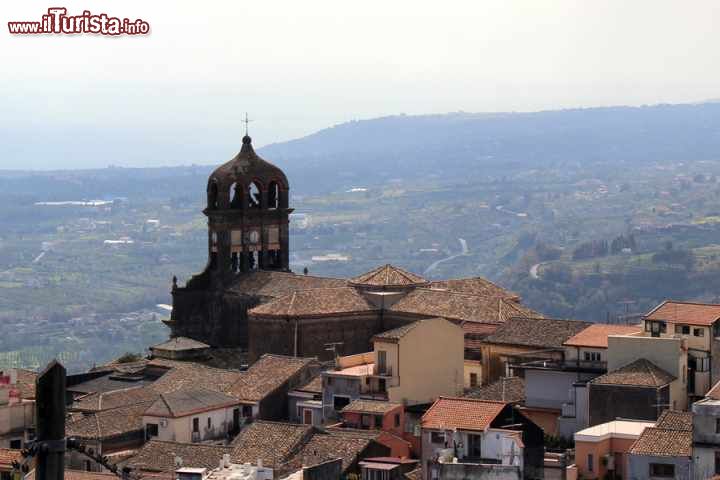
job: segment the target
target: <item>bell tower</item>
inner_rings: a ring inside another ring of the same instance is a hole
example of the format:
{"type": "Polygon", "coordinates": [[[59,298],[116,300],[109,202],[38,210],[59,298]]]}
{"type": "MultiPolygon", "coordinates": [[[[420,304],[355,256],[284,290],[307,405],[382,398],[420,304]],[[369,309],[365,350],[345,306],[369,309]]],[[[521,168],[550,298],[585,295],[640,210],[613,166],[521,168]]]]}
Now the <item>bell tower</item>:
{"type": "Polygon", "coordinates": [[[207,188],[207,206],[203,212],[208,218],[208,244],[209,258],[207,272],[212,280],[224,283],[238,275],[256,270],[270,270],[289,271],[289,214],[293,211],[289,207],[289,186],[285,174],[277,167],[258,156],[253,149],[250,136],[243,136],[241,150],[233,159],[217,168],[210,176],[207,188]]]}

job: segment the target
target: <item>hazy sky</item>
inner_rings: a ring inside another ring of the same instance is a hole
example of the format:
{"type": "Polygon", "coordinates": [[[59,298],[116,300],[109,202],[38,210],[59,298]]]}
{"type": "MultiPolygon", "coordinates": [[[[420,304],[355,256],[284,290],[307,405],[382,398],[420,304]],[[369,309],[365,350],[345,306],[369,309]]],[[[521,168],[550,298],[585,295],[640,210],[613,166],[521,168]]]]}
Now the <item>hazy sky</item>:
{"type": "Polygon", "coordinates": [[[413,114],[458,111],[522,111],[586,106],[691,102],[720,97],[720,1],[641,0],[558,1],[290,0],[224,1],[104,0],[0,1],[0,168],[55,168],[104,165],[218,163],[233,155],[243,131],[241,119],[246,110],[254,120],[250,131],[258,145],[294,138],[348,120],[403,113],[413,114]],[[61,6],[78,15],[83,10],[149,21],[152,34],[138,37],[66,36],[10,36],[6,21],[39,20],[49,6],[61,6]]]}

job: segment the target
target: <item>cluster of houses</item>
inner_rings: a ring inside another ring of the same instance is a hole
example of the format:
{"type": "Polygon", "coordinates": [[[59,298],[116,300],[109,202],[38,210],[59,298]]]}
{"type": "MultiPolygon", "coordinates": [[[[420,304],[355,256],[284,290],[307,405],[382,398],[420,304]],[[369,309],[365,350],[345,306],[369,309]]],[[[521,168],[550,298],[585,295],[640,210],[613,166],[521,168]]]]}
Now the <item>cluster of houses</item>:
{"type": "MultiPolygon", "coordinates": [[[[512,317],[490,330],[437,318],[422,319],[372,336],[372,351],[322,362],[315,358],[265,354],[250,366],[212,366],[210,346],[182,336],[151,348],[148,358],[128,363],[113,363],[68,378],[66,433],[95,454],[66,453],[67,476],[83,480],[109,480],[111,464],[123,477],[185,480],[347,478],[370,480],[421,480],[553,478],[702,479],[720,475],[720,361],[720,305],[666,301],[650,312],[636,325],[601,324],[536,317],[512,317]]],[[[12,369],[0,377],[0,480],[23,477],[13,464],[20,459],[19,450],[34,438],[34,378],[32,372],[12,369]]]]}

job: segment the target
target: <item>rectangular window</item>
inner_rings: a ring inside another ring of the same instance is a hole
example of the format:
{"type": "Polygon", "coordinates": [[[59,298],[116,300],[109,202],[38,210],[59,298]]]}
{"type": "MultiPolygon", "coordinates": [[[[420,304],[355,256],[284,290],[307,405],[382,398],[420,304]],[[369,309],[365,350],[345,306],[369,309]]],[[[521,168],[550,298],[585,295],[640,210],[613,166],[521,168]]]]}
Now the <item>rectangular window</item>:
{"type": "Polygon", "coordinates": [[[476,387],[478,383],[477,373],[470,373],[469,378],[470,376],[470,387],[476,387]]]}
{"type": "Polygon", "coordinates": [[[720,418],[716,418],[716,421],[715,430],[717,434],[720,434],[720,418]]]}
{"type": "Polygon", "coordinates": [[[248,418],[252,417],[252,406],[248,405],[243,405],[242,408],[242,416],[248,418]]]}
{"type": "Polygon", "coordinates": [[[649,472],[651,477],[673,478],[675,473],[675,469],[674,465],[670,464],[651,463],[649,467],[649,472]]]}
{"type": "Polygon", "coordinates": [[[587,468],[589,472],[593,472],[594,470],[594,459],[593,454],[588,454],[587,457],[587,468]]]}
{"type": "Polygon", "coordinates": [[[443,432],[431,431],[430,434],[430,442],[434,444],[444,444],[445,442],[445,433],[443,432]]]}
{"type": "Polygon", "coordinates": [[[333,384],[333,377],[329,377],[331,376],[327,377],[327,384],[328,386],[332,386],[333,384]]]}
{"type": "Polygon", "coordinates": [[[208,430],[211,430],[212,428],[212,421],[210,417],[208,417],[207,420],[207,426],[208,430]]]}
{"type": "Polygon", "coordinates": [[[342,409],[350,403],[350,398],[341,396],[333,396],[333,405],[335,410],[338,411],[342,410],[342,409]]]}
{"type": "Polygon", "coordinates": [[[584,352],[584,360],[586,361],[590,361],[590,353],[588,352],[584,352]]]}
{"type": "Polygon", "coordinates": [[[704,328],[695,328],[693,332],[694,336],[699,337],[703,337],[704,335],[704,328]]]}
{"type": "Polygon", "coordinates": [[[378,350],[377,353],[377,357],[378,373],[381,374],[385,374],[387,370],[387,352],[382,350],[378,350]]]}
{"type": "Polygon", "coordinates": [[[14,439],[9,442],[9,445],[10,449],[21,449],[22,447],[22,440],[20,439],[14,439]]]}
{"type": "Polygon", "coordinates": [[[193,418],[193,432],[199,432],[199,418],[193,418]]]}
{"type": "Polygon", "coordinates": [[[375,429],[376,428],[381,429],[383,424],[383,416],[381,415],[375,415],[374,420],[375,429]]]}
{"type": "Polygon", "coordinates": [[[361,424],[362,428],[367,429],[369,429],[371,425],[370,424],[370,415],[364,414],[362,414],[361,417],[361,424]]]}
{"type": "Polygon", "coordinates": [[[158,436],[158,424],[147,424],[146,427],[146,435],[147,439],[158,436]]]}
{"type": "Polygon", "coordinates": [[[715,475],[720,474],[720,451],[715,451],[715,475]]]}
{"type": "Polygon", "coordinates": [[[677,324],[679,325],[675,325],[675,333],[680,334],[689,335],[690,333],[690,327],[689,325],[685,325],[677,324]]]}

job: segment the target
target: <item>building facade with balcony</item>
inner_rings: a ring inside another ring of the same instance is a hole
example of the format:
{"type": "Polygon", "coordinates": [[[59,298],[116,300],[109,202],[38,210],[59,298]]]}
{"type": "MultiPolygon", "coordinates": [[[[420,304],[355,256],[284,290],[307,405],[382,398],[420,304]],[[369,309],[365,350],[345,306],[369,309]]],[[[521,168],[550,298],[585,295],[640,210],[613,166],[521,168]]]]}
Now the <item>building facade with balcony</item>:
{"type": "Polygon", "coordinates": [[[326,420],[339,419],[339,412],[352,401],[358,399],[382,400],[409,405],[432,403],[438,396],[460,394],[463,388],[464,350],[464,335],[461,327],[445,319],[435,318],[416,322],[373,336],[373,351],[337,359],[337,369],[323,372],[323,411],[326,420]]]}
{"type": "Polygon", "coordinates": [[[422,418],[422,466],[425,480],[435,480],[455,478],[537,478],[542,476],[543,452],[543,430],[508,403],[462,398],[440,397],[422,418]]]}
{"type": "Polygon", "coordinates": [[[720,305],[672,301],[668,300],[659,305],[643,317],[644,325],[644,335],[659,338],[680,338],[686,341],[687,355],[687,382],[686,387],[690,402],[702,399],[707,391],[720,380],[720,305]]]}

